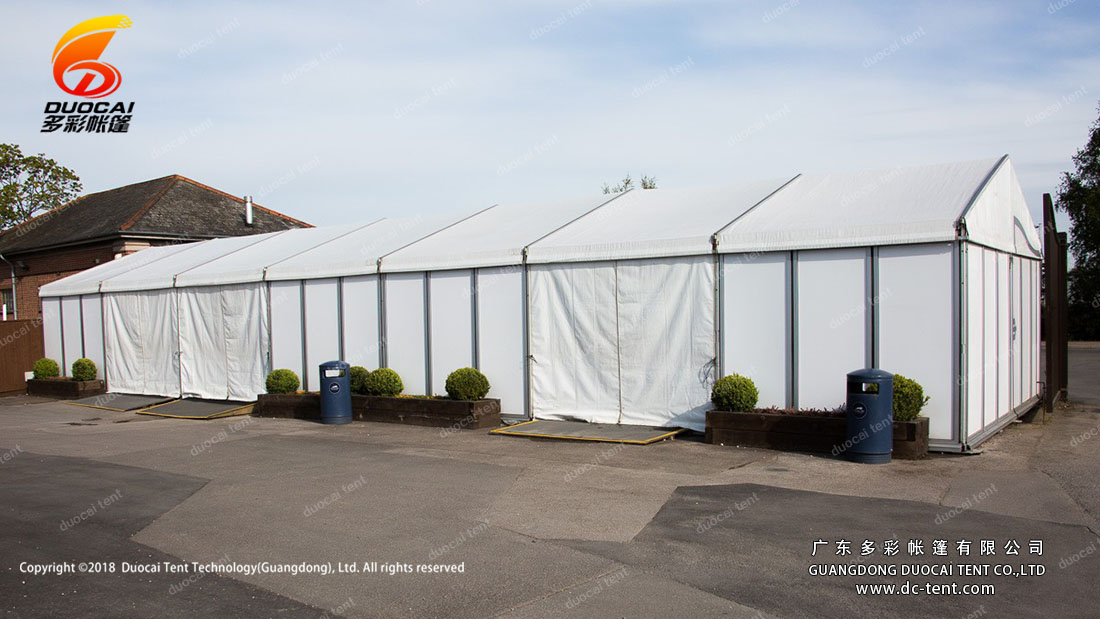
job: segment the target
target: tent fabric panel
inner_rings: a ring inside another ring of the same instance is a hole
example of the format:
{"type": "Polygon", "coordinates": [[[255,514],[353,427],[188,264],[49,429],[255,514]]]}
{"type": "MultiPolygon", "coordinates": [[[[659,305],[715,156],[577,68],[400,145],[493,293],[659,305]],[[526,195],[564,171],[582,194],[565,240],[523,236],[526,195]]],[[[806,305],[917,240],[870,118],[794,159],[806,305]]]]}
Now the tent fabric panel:
{"type": "Polygon", "coordinates": [[[964,215],[968,240],[1005,252],[1030,258],[1041,258],[1041,242],[1011,160],[1006,160],[990,178],[975,202],[964,215]]]}
{"type": "Polygon", "coordinates": [[[305,296],[306,367],[304,371],[309,377],[307,383],[312,391],[318,389],[320,384],[319,367],[322,363],[340,359],[338,279],[322,279],[303,281],[305,296]]]}
{"type": "Polygon", "coordinates": [[[103,301],[105,317],[106,364],[109,392],[145,394],[144,359],[144,325],[143,304],[140,293],[116,293],[103,295],[103,301]]]}
{"type": "Polygon", "coordinates": [[[846,402],[846,375],[850,371],[867,367],[866,348],[866,305],[869,294],[866,288],[867,249],[833,249],[799,252],[797,259],[798,277],[797,321],[798,339],[798,390],[797,403],[800,408],[834,409],[846,402]]]}
{"type": "Polygon", "coordinates": [[[186,288],[179,292],[180,362],[181,393],[185,396],[219,400],[228,398],[228,372],[227,353],[228,343],[225,336],[225,322],[221,290],[217,287],[186,288]]]}
{"type": "Polygon", "coordinates": [[[723,348],[722,375],[739,374],[752,378],[759,391],[758,407],[787,407],[790,358],[790,298],[789,255],[786,251],[766,254],[730,254],[722,256],[722,305],[723,319],[722,326],[723,348]]]}
{"type": "Polygon", "coordinates": [[[83,356],[83,342],[81,306],[80,296],[61,297],[62,347],[62,358],[58,359],[61,369],[61,376],[71,375],[71,369],[72,363],[83,356]]]}
{"type": "Polygon", "coordinates": [[[985,301],[983,271],[983,250],[980,246],[966,245],[966,352],[967,366],[965,375],[967,400],[966,404],[967,418],[966,432],[968,439],[979,433],[984,427],[983,413],[984,403],[984,376],[987,370],[984,354],[985,322],[988,318],[987,313],[993,308],[986,308],[985,301]]]}
{"type": "Polygon", "coordinates": [[[936,244],[880,248],[878,263],[879,282],[877,311],[878,317],[879,366],[886,371],[901,374],[920,383],[929,401],[920,414],[929,418],[929,438],[940,440],[955,440],[955,411],[954,348],[953,244],[936,244]]]}
{"type": "Polygon", "coordinates": [[[353,366],[358,365],[372,370],[378,367],[379,360],[378,275],[348,277],[343,280],[343,308],[344,360],[353,366]]]}
{"type": "Polygon", "coordinates": [[[999,159],[984,159],[975,161],[849,173],[799,177],[717,235],[719,252],[771,251],[904,244],[955,240],[955,223],[999,159]]]}
{"type": "Polygon", "coordinates": [[[711,236],[741,215],[788,181],[789,177],[707,187],[672,189],[632,190],[619,195],[599,208],[528,246],[527,264],[538,264],[699,255],[711,254],[712,249],[711,236]]]}
{"type": "MultiPolygon", "coordinates": [[[[115,292],[164,289],[173,287],[177,275],[215,260],[221,257],[284,233],[274,232],[266,234],[220,238],[193,244],[186,250],[177,252],[154,261],[143,264],[102,281],[100,290],[104,292],[115,292]]],[[[143,252],[138,252],[137,257],[143,252]]]]}
{"type": "Polygon", "coordinates": [[[614,308],[616,303],[615,264],[610,262],[529,267],[528,271],[530,300],[530,345],[531,405],[534,418],[578,420],[600,423],[617,423],[620,417],[617,318],[614,308]]]}
{"type": "Polygon", "coordinates": [[[84,356],[96,363],[97,373],[97,378],[104,379],[105,357],[104,353],[102,301],[100,295],[94,294],[81,296],[82,318],[82,331],[84,339],[84,356]]]}
{"type": "Polygon", "coordinates": [[[1010,322],[1010,330],[1012,358],[1011,368],[1012,372],[1011,387],[1013,408],[1018,408],[1023,401],[1023,364],[1024,336],[1025,330],[1023,312],[1023,262],[1017,257],[1010,257],[1010,276],[1011,302],[1010,311],[1012,315],[1010,322]]]}
{"type": "Polygon", "coordinates": [[[621,424],[683,427],[703,432],[705,426],[705,413],[710,407],[710,391],[716,369],[714,318],[714,257],[703,257],[618,262],[616,268],[616,285],[621,386],[621,424]]]}
{"type": "Polygon", "coordinates": [[[473,304],[472,293],[472,270],[457,270],[430,273],[429,280],[431,350],[431,395],[446,395],[445,382],[451,372],[462,367],[472,367],[474,363],[473,343],[474,339],[473,304]]]}
{"type": "Polygon", "coordinates": [[[1010,290],[1009,255],[994,251],[997,265],[996,269],[997,273],[996,286],[998,302],[997,307],[997,357],[998,373],[997,390],[998,394],[996,414],[999,418],[1012,412],[1011,381],[1011,348],[1012,344],[1011,331],[1010,290]]]}
{"type": "Polygon", "coordinates": [[[148,332],[143,339],[143,360],[145,367],[145,394],[176,397],[180,396],[179,349],[177,303],[176,290],[166,290],[146,291],[139,293],[144,305],[144,325],[148,332]]]}
{"type": "Polygon", "coordinates": [[[425,394],[430,390],[426,374],[426,338],[425,275],[420,273],[386,274],[384,279],[385,293],[385,334],[387,365],[398,373],[402,379],[407,394],[425,394]]]}
{"type": "Polygon", "coordinates": [[[983,428],[992,425],[998,416],[998,376],[1001,364],[998,357],[999,343],[999,303],[997,281],[997,254],[993,250],[979,248],[982,254],[983,272],[983,305],[985,309],[983,337],[983,428]]]}
{"type": "Polygon", "coordinates": [[[299,376],[303,390],[306,384],[303,369],[303,348],[301,289],[301,281],[281,281],[269,283],[270,329],[271,365],[273,369],[289,369],[299,376]]]}
{"type": "Polygon", "coordinates": [[[194,248],[196,243],[181,244],[151,247],[130,255],[115,259],[42,286],[39,291],[39,297],[52,297],[99,293],[101,282],[114,276],[135,269],[171,255],[194,248]]]}
{"type": "Polygon", "coordinates": [[[232,252],[181,273],[176,278],[176,286],[199,286],[243,283],[263,281],[266,266],[292,258],[301,253],[361,228],[366,224],[357,224],[312,228],[303,228],[287,230],[274,235],[266,235],[265,239],[232,252]]]}
{"type": "Polygon", "coordinates": [[[227,387],[229,400],[248,401],[255,400],[257,395],[266,391],[266,377],[271,369],[268,360],[268,352],[270,348],[267,300],[263,283],[251,283],[239,285],[222,287],[221,296],[226,348],[227,387]]]}
{"type": "Polygon", "coordinates": [[[61,298],[55,297],[41,299],[44,348],[45,357],[57,361],[59,365],[63,363],[61,298]]]}
{"type": "Polygon", "coordinates": [[[1041,316],[1041,272],[1040,261],[1031,261],[1031,292],[1030,297],[1033,332],[1030,340],[1032,344],[1031,349],[1031,395],[1040,395],[1040,383],[1043,379],[1040,375],[1041,368],[1040,363],[1040,348],[1042,323],[1041,316]]]}
{"type": "Polygon", "coordinates": [[[486,376],[490,383],[489,397],[500,399],[502,413],[515,416],[526,415],[525,399],[526,391],[525,328],[524,271],[516,267],[480,269],[477,275],[477,325],[479,368],[486,376]]]}

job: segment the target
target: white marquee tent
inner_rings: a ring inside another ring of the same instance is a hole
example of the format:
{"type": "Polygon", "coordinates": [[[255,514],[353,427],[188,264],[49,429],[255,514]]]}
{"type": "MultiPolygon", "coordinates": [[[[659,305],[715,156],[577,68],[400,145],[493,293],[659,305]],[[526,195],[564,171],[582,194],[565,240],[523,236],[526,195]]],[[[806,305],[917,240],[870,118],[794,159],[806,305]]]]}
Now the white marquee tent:
{"type": "Polygon", "coordinates": [[[702,428],[714,378],[734,372],[752,376],[761,392],[760,406],[834,408],[845,401],[845,372],[872,365],[917,379],[926,389],[932,446],[944,450],[964,450],[984,440],[1037,402],[1040,243],[1009,158],[816,177],[800,176],[702,189],[658,189],[533,205],[495,205],[467,216],[385,219],[367,224],[298,230],[150,249],[42,287],[47,355],[67,365],[82,355],[98,362],[111,391],[252,400],[272,367],[290,367],[315,389],[317,364],[332,359],[398,370],[409,393],[441,393],[449,371],[470,364],[486,373],[505,413],[524,417],[702,428]]]}

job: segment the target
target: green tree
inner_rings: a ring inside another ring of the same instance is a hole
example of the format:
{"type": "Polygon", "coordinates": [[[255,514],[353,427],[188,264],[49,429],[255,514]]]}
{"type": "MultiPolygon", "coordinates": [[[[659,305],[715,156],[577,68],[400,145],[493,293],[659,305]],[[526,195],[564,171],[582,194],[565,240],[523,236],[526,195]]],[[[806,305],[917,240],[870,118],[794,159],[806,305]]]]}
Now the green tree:
{"type": "MultiPolygon", "coordinates": [[[[602,190],[604,194],[621,193],[634,188],[634,181],[628,173],[617,185],[611,186],[607,183],[603,184],[602,190]]],[[[642,189],[656,189],[657,178],[644,175],[641,176],[640,184],[642,189]]]]}
{"type": "Polygon", "coordinates": [[[1069,334],[1072,339],[1100,340],[1100,118],[1092,125],[1087,143],[1073,158],[1076,170],[1064,173],[1057,197],[1057,208],[1067,213],[1072,224],[1069,247],[1074,257],[1075,267],[1068,275],[1069,285],[1069,334]]]}
{"type": "Polygon", "coordinates": [[[25,156],[16,144],[0,144],[0,230],[28,221],[37,214],[63,205],[76,197],[83,187],[75,172],[42,154],[25,156]]]}

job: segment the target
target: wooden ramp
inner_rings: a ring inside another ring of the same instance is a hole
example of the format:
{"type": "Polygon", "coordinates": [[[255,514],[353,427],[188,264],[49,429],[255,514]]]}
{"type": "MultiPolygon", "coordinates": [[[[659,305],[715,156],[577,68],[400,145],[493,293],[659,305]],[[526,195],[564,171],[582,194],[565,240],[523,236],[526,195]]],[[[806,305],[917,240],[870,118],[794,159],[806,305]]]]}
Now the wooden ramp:
{"type": "Polygon", "coordinates": [[[680,428],[662,428],[643,426],[611,424],[599,424],[574,421],[532,420],[492,430],[492,434],[538,438],[545,438],[620,443],[644,445],[670,438],[686,430],[680,428]]]}
{"type": "Polygon", "coordinates": [[[203,420],[250,414],[256,402],[248,402],[217,400],[206,400],[195,398],[183,398],[143,409],[137,414],[182,419],[188,419],[203,420]]]}

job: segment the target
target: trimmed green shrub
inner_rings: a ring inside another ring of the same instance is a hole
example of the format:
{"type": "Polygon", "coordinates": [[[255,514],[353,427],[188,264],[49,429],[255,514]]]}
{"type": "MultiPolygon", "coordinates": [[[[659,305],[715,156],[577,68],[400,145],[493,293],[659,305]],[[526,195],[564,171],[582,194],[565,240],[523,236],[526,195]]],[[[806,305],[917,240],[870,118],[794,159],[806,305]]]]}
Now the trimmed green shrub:
{"type": "Polygon", "coordinates": [[[473,367],[465,367],[453,371],[446,379],[445,388],[449,398],[457,400],[480,400],[486,396],[490,388],[489,382],[483,373],[473,367]]]}
{"type": "Polygon", "coordinates": [[[57,362],[48,358],[41,358],[33,364],[34,379],[42,379],[56,377],[60,376],[60,369],[57,362]]]}
{"type": "Polygon", "coordinates": [[[914,380],[899,374],[894,374],[893,383],[893,418],[898,421],[908,421],[916,418],[930,398],[924,396],[922,386],[914,380]]]}
{"type": "Polygon", "coordinates": [[[349,380],[352,393],[360,395],[367,395],[367,387],[366,383],[370,372],[367,368],[360,366],[352,366],[349,371],[349,380]]]}
{"type": "Polygon", "coordinates": [[[299,387],[300,383],[299,377],[292,370],[286,369],[275,369],[266,377],[266,389],[268,394],[287,394],[296,393],[299,387]]]}
{"type": "Polygon", "coordinates": [[[759,393],[752,379],[736,374],[723,377],[717,380],[712,388],[712,401],[718,410],[749,412],[754,409],[758,401],[759,393]]]}
{"type": "Polygon", "coordinates": [[[88,381],[95,380],[97,375],[97,368],[95,364],[92,360],[85,358],[80,358],[73,362],[71,369],[71,374],[74,380],[79,381],[88,381]]]}
{"type": "Polygon", "coordinates": [[[402,381],[397,372],[388,368],[379,368],[370,372],[365,381],[365,388],[368,395],[379,396],[387,396],[391,397],[400,394],[404,389],[402,381]]]}

